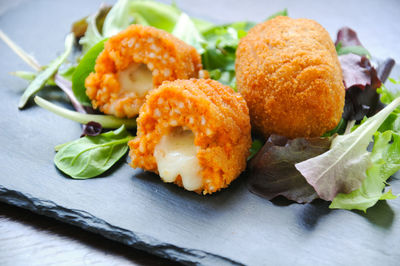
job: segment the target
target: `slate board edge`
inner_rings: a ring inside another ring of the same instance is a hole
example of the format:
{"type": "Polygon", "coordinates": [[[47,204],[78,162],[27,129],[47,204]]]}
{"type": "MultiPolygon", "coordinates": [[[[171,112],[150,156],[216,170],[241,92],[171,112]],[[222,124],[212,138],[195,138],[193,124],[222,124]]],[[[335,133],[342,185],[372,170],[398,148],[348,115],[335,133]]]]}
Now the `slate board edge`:
{"type": "Polygon", "coordinates": [[[67,209],[51,201],[32,197],[31,195],[8,189],[0,185],[0,201],[22,208],[27,209],[35,213],[53,218],[81,228],[85,230],[101,235],[108,239],[114,240],[143,251],[187,265],[245,265],[240,262],[218,255],[200,250],[184,248],[163,242],[150,236],[120,228],[112,225],[101,219],[100,219],[85,211],[74,209],[67,209]]]}

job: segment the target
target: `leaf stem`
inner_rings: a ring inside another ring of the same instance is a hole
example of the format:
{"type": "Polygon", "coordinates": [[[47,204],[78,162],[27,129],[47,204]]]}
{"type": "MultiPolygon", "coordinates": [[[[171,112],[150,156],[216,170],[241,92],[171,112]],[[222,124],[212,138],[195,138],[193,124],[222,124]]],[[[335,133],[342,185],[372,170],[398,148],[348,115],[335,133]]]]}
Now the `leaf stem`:
{"type": "Polygon", "coordinates": [[[91,121],[99,122],[104,128],[117,128],[124,124],[128,128],[132,128],[136,127],[136,119],[125,119],[117,118],[113,116],[109,115],[100,115],[81,113],[69,110],[58,106],[38,96],[35,96],[34,100],[37,105],[60,116],[82,124],[86,124],[91,121]]]}
{"type": "Polygon", "coordinates": [[[14,51],[19,57],[34,69],[37,71],[43,70],[42,69],[42,68],[35,58],[28,54],[21,48],[15,43],[0,29],[0,39],[1,39],[6,43],[8,47],[14,51]]]}

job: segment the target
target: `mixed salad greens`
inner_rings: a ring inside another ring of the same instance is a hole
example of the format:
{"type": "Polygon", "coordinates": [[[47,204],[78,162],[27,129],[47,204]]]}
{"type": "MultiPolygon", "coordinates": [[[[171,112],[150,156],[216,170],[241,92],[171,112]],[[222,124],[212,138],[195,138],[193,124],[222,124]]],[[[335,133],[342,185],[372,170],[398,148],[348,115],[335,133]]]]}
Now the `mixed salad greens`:
{"type": "MultiPolygon", "coordinates": [[[[299,138],[290,140],[284,137],[273,135],[267,140],[255,138],[250,151],[248,173],[249,190],[269,200],[280,195],[300,203],[310,202],[317,198],[332,201],[330,208],[366,210],[378,201],[397,198],[390,189],[385,191],[388,178],[400,169],[400,94],[389,90],[383,84],[394,64],[393,59],[382,62],[376,70],[371,63],[371,55],[358,39],[356,33],[347,27],[338,32],[336,47],[342,67],[346,92],[346,102],[342,119],[336,128],[319,138],[299,138]],[[374,139],[372,151],[366,149],[374,139]]],[[[85,79],[94,69],[96,58],[104,48],[104,41],[133,23],[152,26],[169,32],[196,48],[202,58],[203,68],[209,71],[211,78],[235,88],[235,54],[239,41],[255,23],[246,21],[220,25],[188,16],[173,4],[169,5],[153,1],[133,0],[120,0],[113,6],[101,6],[97,12],[74,23],[70,34],[65,38],[65,52],[46,66],[40,66],[36,60],[23,51],[0,31],[0,35],[18,55],[34,68],[35,72],[16,71],[15,75],[30,81],[17,106],[21,109],[25,107],[29,99],[45,86],[55,84],[66,93],[75,111],[60,107],[38,96],[34,96],[35,103],[56,114],[83,124],[82,138],[56,146],[55,166],[74,179],[88,179],[102,174],[125,155],[128,149],[127,142],[133,138],[136,119],[123,119],[101,114],[91,108],[84,84],[85,79]],[[103,129],[117,129],[110,132],[103,129]]],[[[267,20],[279,15],[287,16],[286,9],[267,18],[267,20]]],[[[400,82],[390,79],[391,83],[400,84],[400,82]]]]}

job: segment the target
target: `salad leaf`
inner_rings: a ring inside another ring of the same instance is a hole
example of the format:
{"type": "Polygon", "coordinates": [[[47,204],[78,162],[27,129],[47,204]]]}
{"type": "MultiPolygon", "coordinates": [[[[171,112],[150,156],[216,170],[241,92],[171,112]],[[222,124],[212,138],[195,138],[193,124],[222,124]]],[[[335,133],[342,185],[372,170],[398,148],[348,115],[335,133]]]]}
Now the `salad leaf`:
{"type": "Polygon", "coordinates": [[[72,89],[75,96],[80,103],[86,106],[91,106],[91,102],[86,93],[85,80],[90,73],[94,71],[94,69],[98,55],[104,50],[104,43],[107,39],[104,39],[92,47],[82,58],[72,75],[72,89]]]}
{"type": "Polygon", "coordinates": [[[36,60],[35,58],[28,54],[21,48],[15,43],[1,30],[0,31],[0,39],[1,39],[17,54],[20,58],[34,69],[37,71],[43,70],[42,69],[40,65],[36,60]]]}
{"type": "Polygon", "coordinates": [[[353,54],[361,56],[366,56],[369,58],[371,57],[370,53],[362,46],[345,46],[343,47],[339,41],[338,45],[336,45],[336,49],[338,56],[343,55],[349,54],[353,54]]]}
{"type": "Polygon", "coordinates": [[[295,169],[295,164],[305,160],[316,156],[329,150],[331,142],[331,138],[312,138],[308,139],[302,138],[298,138],[290,140],[285,137],[275,135],[271,135],[259,153],[250,161],[249,168],[250,173],[247,180],[249,189],[251,192],[268,199],[274,198],[280,195],[299,203],[308,203],[319,197],[311,185],[309,185],[300,172],[295,169]]]}
{"type": "Polygon", "coordinates": [[[81,137],[88,136],[96,136],[100,134],[102,130],[102,126],[100,123],[93,121],[89,121],[85,126],[81,135],[81,137]]]}
{"type": "Polygon", "coordinates": [[[99,10],[98,12],[92,15],[87,18],[87,28],[84,36],[80,38],[79,43],[82,47],[82,53],[84,54],[92,47],[104,39],[103,35],[101,34],[101,30],[98,29],[96,21],[100,13],[101,15],[101,11],[99,10]]]}
{"type": "Polygon", "coordinates": [[[306,179],[309,184],[313,186],[321,199],[332,201],[338,193],[349,193],[359,188],[366,176],[366,170],[370,167],[371,163],[370,154],[366,151],[367,147],[371,141],[374,134],[389,115],[400,103],[400,98],[397,98],[382,110],[362,124],[356,129],[350,133],[345,135],[339,135],[333,139],[330,150],[320,155],[294,165],[306,179]]]}
{"type": "Polygon", "coordinates": [[[107,170],[113,165],[127,152],[128,148],[127,144],[133,137],[129,135],[124,126],[121,126],[120,128],[114,131],[107,132],[94,137],[88,136],[79,139],[68,143],[59,150],[54,159],[54,162],[58,169],[75,179],[86,179],[98,176],[107,170]]]}
{"type": "Polygon", "coordinates": [[[339,59],[342,69],[345,88],[350,88],[356,86],[363,89],[368,85],[376,85],[373,83],[377,83],[376,87],[380,87],[381,83],[377,75],[376,71],[371,65],[370,61],[365,57],[353,54],[345,54],[347,55],[340,56],[339,59]]]}
{"type": "Polygon", "coordinates": [[[210,77],[232,87],[235,87],[235,60],[236,56],[235,54],[239,40],[239,31],[229,25],[224,25],[222,26],[215,26],[203,34],[206,41],[204,48],[204,52],[202,55],[202,62],[205,69],[210,71],[210,77]]]}
{"type": "Polygon", "coordinates": [[[359,120],[366,116],[371,116],[378,110],[379,104],[379,96],[375,90],[381,86],[381,82],[377,75],[377,71],[372,67],[370,62],[366,57],[353,54],[349,54],[345,55],[339,56],[343,75],[344,83],[346,89],[345,104],[343,115],[342,115],[345,120],[359,120]]]}
{"type": "MultiPolygon", "coordinates": [[[[16,72],[11,72],[10,74],[20,78],[24,79],[28,81],[32,81],[36,78],[38,74],[36,72],[22,71],[14,71],[16,72]]],[[[51,77],[45,84],[45,85],[54,86],[55,84],[54,80],[51,77]]]]}
{"type": "Polygon", "coordinates": [[[28,100],[32,95],[36,94],[57,71],[61,65],[67,58],[72,50],[74,42],[74,37],[71,32],[65,39],[65,50],[63,54],[58,57],[48,65],[46,69],[39,73],[33,81],[32,81],[24,92],[20,99],[18,106],[21,110],[25,106],[28,100]]]}
{"type": "Polygon", "coordinates": [[[116,34],[131,24],[136,23],[148,25],[164,30],[168,32],[172,32],[181,12],[174,6],[153,1],[131,0],[119,0],[112,8],[104,21],[103,30],[103,36],[108,37],[116,34]]]}
{"type": "Polygon", "coordinates": [[[279,16],[288,16],[288,12],[286,7],[285,9],[284,9],[273,14],[269,16],[266,20],[269,20],[279,16]]]}
{"type": "Polygon", "coordinates": [[[348,194],[341,193],[336,196],[331,203],[330,208],[350,209],[357,209],[365,212],[367,208],[372,207],[379,200],[393,199],[397,197],[392,194],[391,190],[385,193],[383,193],[385,186],[385,181],[392,175],[400,169],[400,134],[389,130],[383,133],[376,132],[374,136],[374,145],[371,154],[371,160],[373,164],[367,171],[367,175],[360,188],[348,194]]]}
{"type": "Polygon", "coordinates": [[[338,31],[336,40],[335,45],[338,46],[340,42],[340,46],[344,47],[351,46],[363,46],[358,38],[357,34],[355,31],[348,27],[344,27],[338,30],[338,31]]]}
{"type": "Polygon", "coordinates": [[[199,54],[202,54],[204,51],[203,47],[202,47],[205,41],[203,37],[193,22],[187,14],[183,13],[182,13],[179,18],[172,32],[173,35],[190,45],[191,45],[196,48],[199,54]]]}
{"type": "Polygon", "coordinates": [[[258,139],[254,139],[250,148],[250,154],[248,158],[246,159],[248,160],[252,159],[260,150],[263,146],[263,142],[262,141],[258,139]]]}
{"type": "Polygon", "coordinates": [[[136,119],[125,119],[119,118],[109,115],[105,115],[89,114],[72,111],[58,106],[38,96],[35,96],[34,100],[37,105],[60,116],[82,124],[86,124],[92,121],[99,123],[105,128],[117,128],[124,124],[128,128],[132,128],[136,127],[136,119]]]}

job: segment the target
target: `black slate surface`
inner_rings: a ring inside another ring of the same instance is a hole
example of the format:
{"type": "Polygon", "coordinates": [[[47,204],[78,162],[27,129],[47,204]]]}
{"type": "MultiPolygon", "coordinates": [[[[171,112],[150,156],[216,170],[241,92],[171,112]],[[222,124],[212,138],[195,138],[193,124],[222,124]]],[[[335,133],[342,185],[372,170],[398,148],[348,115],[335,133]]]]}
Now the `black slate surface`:
{"type": "MultiPolygon", "coordinates": [[[[400,261],[400,200],[381,202],[366,213],[328,209],[328,203],[320,201],[305,205],[293,204],[284,200],[267,201],[248,192],[243,177],[233,183],[230,188],[211,196],[204,197],[161,182],[157,176],[132,169],[124,162],[107,173],[105,177],[82,181],[69,179],[56,170],[52,162],[55,145],[77,138],[81,128],[75,123],[56,116],[33,105],[21,112],[17,108],[18,99],[27,83],[9,75],[8,72],[29,68],[8,49],[4,43],[0,42],[0,165],[0,200],[64,221],[149,252],[188,264],[197,263],[208,265],[238,264],[301,265],[398,265],[400,261]]],[[[259,21],[278,10],[288,6],[290,16],[314,18],[327,28],[333,37],[339,27],[347,25],[357,30],[364,45],[376,56],[382,58],[390,56],[400,62],[400,32],[397,15],[400,10],[400,1],[336,1],[330,4],[319,1],[248,1],[244,2],[216,1],[178,1],[178,5],[190,14],[220,22],[247,19],[259,21]]],[[[0,0],[0,28],[26,50],[31,52],[44,65],[63,49],[63,38],[74,20],[94,11],[98,5],[98,1],[11,1],[0,0]]],[[[391,183],[394,193],[400,193],[400,181],[393,177],[391,183]]],[[[57,100],[59,94],[46,91],[46,96],[57,100]]],[[[400,77],[400,70],[397,66],[392,76],[400,77]]]]}

